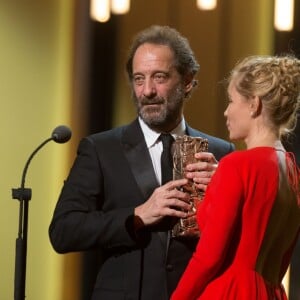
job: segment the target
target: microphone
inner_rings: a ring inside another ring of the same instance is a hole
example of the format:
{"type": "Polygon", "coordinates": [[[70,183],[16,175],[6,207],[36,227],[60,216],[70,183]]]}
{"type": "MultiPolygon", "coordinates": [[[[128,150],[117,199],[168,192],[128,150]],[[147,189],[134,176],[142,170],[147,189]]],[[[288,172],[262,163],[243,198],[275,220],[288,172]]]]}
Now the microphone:
{"type": "Polygon", "coordinates": [[[55,128],[52,133],[50,137],[40,144],[32,153],[29,157],[27,161],[23,170],[21,184],[21,188],[12,188],[12,195],[13,199],[17,199],[20,201],[19,214],[19,223],[18,236],[16,240],[15,272],[14,291],[14,300],[24,300],[25,298],[26,265],[27,247],[28,216],[28,204],[31,197],[31,188],[25,188],[25,179],[28,167],[31,161],[34,156],[44,145],[53,140],[54,142],[62,144],[70,140],[72,134],[70,128],[64,125],[60,125],[55,128]]]}
{"type": "Polygon", "coordinates": [[[53,130],[52,135],[52,139],[57,143],[64,143],[70,140],[72,134],[70,128],[64,125],[60,125],[53,130]]]}
{"type": "Polygon", "coordinates": [[[27,171],[27,170],[32,159],[37,152],[46,144],[50,141],[52,140],[56,142],[57,143],[64,143],[70,140],[72,134],[70,128],[64,125],[60,125],[55,128],[52,133],[51,137],[48,138],[37,147],[32,153],[29,157],[26,163],[23,171],[21,184],[21,188],[17,189],[13,189],[13,197],[14,199],[25,200],[30,200],[31,196],[31,194],[28,190],[30,189],[24,189],[25,183],[25,179],[27,171]]]}

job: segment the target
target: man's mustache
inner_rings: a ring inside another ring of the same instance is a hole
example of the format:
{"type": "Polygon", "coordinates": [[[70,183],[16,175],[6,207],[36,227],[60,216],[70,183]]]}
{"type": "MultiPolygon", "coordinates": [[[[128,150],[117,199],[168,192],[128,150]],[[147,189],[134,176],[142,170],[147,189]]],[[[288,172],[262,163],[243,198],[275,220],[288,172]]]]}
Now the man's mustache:
{"type": "Polygon", "coordinates": [[[148,105],[159,104],[163,104],[165,102],[163,98],[151,98],[151,99],[143,97],[143,98],[140,99],[140,103],[143,105],[148,105]]]}

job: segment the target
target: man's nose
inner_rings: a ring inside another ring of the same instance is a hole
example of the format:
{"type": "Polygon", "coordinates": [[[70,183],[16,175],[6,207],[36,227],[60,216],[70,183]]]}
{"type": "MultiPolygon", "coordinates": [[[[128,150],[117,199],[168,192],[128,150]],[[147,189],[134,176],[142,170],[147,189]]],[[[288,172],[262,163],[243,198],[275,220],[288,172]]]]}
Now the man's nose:
{"type": "Polygon", "coordinates": [[[156,89],[155,84],[151,79],[147,79],[146,81],[145,79],[145,82],[143,90],[143,94],[144,96],[149,98],[150,97],[154,97],[152,96],[156,95],[156,89]]]}

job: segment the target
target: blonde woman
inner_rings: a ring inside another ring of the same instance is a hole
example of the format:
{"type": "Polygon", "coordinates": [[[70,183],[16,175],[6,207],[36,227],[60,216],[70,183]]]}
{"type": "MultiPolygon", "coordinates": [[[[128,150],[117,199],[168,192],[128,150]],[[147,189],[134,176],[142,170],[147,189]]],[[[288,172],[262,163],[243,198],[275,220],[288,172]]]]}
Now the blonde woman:
{"type": "Polygon", "coordinates": [[[171,298],[173,300],[185,300],[202,299],[214,300],[235,299],[242,300],[287,299],[286,293],[281,283],[290,261],[293,249],[299,235],[300,221],[300,207],[299,174],[293,154],[285,151],[280,139],[294,128],[300,99],[300,61],[293,56],[275,57],[254,56],[245,59],[235,66],[229,79],[228,91],[229,103],[225,112],[226,122],[231,140],[243,140],[246,145],[246,150],[233,152],[222,159],[209,185],[203,202],[198,211],[197,218],[201,231],[201,236],[195,252],[171,298]]]}

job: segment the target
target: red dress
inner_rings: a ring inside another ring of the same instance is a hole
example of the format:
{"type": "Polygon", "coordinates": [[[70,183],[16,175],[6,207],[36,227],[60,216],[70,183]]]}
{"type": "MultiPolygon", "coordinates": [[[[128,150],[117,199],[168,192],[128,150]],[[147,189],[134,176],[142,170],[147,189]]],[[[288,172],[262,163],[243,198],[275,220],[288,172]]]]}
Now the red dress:
{"type": "Polygon", "coordinates": [[[243,300],[288,299],[281,283],[290,262],[292,252],[300,231],[299,184],[299,172],[291,154],[269,147],[259,147],[248,150],[235,152],[226,156],[221,160],[208,188],[205,197],[198,210],[197,220],[202,234],[194,254],[189,263],[178,285],[171,298],[173,300],[191,300],[195,299],[208,300],[243,300]],[[279,163],[279,154],[283,159],[283,163],[279,163]]]}

